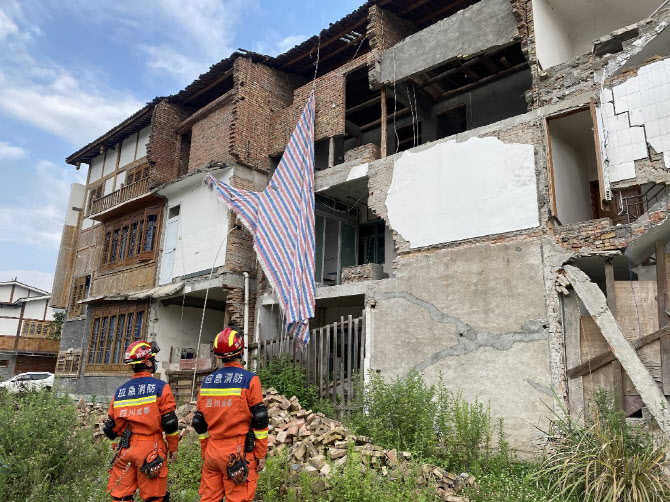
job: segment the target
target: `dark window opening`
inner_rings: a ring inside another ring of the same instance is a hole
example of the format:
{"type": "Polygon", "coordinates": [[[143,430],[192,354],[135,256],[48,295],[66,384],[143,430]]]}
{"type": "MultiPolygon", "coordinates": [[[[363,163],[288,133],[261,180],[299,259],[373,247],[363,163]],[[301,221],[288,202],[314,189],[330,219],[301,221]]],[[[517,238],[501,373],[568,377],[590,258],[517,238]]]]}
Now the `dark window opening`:
{"type": "Polygon", "coordinates": [[[467,130],[467,124],[466,105],[453,108],[442,113],[437,116],[437,139],[441,139],[447,137],[463,132],[467,130]]]}
{"type": "Polygon", "coordinates": [[[397,128],[396,131],[396,151],[399,152],[421,145],[421,122],[416,122],[397,128]]]}
{"type": "Polygon", "coordinates": [[[359,244],[358,263],[362,265],[368,263],[385,264],[385,225],[384,220],[380,220],[364,223],[359,226],[359,244]]]}

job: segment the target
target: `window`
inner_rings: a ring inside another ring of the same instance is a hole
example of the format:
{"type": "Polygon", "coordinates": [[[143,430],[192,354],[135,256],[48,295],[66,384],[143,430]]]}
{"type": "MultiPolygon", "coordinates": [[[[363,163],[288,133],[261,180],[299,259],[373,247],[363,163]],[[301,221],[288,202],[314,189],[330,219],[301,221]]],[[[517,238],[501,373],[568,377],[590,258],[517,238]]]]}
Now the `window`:
{"type": "Polygon", "coordinates": [[[359,264],[373,263],[384,264],[385,260],[385,224],[383,220],[379,220],[359,225],[359,264]]]}
{"type": "Polygon", "coordinates": [[[5,359],[1,360],[0,361],[0,368],[7,368],[9,365],[9,360],[3,360],[5,359]]]}
{"type": "Polygon", "coordinates": [[[98,309],[93,313],[91,327],[89,349],[87,357],[87,372],[94,372],[125,371],[126,369],[123,363],[123,354],[129,344],[142,338],[146,327],[146,305],[127,304],[108,308],[98,309]]]}
{"type": "Polygon", "coordinates": [[[86,276],[75,279],[72,289],[68,310],[68,318],[81,317],[83,305],[79,302],[87,297],[90,289],[90,276],[86,276]]]}
{"type": "Polygon", "coordinates": [[[50,335],[51,331],[55,328],[51,321],[32,321],[24,320],[23,322],[21,336],[26,337],[31,337],[44,338],[50,335]]]}
{"type": "Polygon", "coordinates": [[[60,352],[57,357],[56,369],[56,373],[63,375],[78,375],[80,371],[82,354],[81,351],[74,351],[70,352],[60,352]]]}
{"type": "Polygon", "coordinates": [[[89,196],[86,214],[91,214],[92,205],[96,200],[101,199],[103,195],[104,183],[101,183],[95,187],[89,189],[89,196]]]}
{"type": "Polygon", "coordinates": [[[396,131],[396,151],[398,152],[406,150],[422,144],[421,139],[421,122],[416,122],[397,128],[396,131]]]}
{"type": "Polygon", "coordinates": [[[150,167],[149,164],[144,164],[146,165],[136,167],[127,171],[126,179],[124,184],[129,185],[138,182],[144,179],[149,177],[149,171],[150,167]]]}
{"type": "Polygon", "coordinates": [[[160,207],[152,207],[123,219],[108,224],[103,241],[101,261],[101,269],[109,269],[155,258],[157,234],[159,226],[160,207]]]}

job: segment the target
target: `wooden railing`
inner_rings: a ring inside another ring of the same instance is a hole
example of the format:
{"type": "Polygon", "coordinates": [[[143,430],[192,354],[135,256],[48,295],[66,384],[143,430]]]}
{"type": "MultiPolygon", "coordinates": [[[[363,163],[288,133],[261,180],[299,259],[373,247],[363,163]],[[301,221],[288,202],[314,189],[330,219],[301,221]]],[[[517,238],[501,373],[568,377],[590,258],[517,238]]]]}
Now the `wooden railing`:
{"type": "Polygon", "coordinates": [[[320,398],[332,401],[334,409],[342,416],[356,410],[363,377],[363,363],[365,355],[365,327],[364,318],[354,318],[349,316],[337,322],[312,330],[308,345],[303,348],[301,343],[288,334],[283,338],[260,341],[257,347],[258,363],[263,368],[272,358],[287,357],[305,369],[308,385],[314,386],[318,391],[320,398]]]}
{"type": "Polygon", "coordinates": [[[58,353],[59,347],[59,341],[37,337],[32,337],[0,336],[0,350],[5,351],[12,351],[38,353],[58,353]]]}
{"type": "Polygon", "coordinates": [[[38,321],[24,320],[21,329],[21,337],[40,337],[45,338],[51,335],[55,330],[56,326],[53,322],[49,321],[38,321]]]}
{"type": "Polygon", "coordinates": [[[150,178],[145,178],[137,182],[128,185],[118,190],[96,200],[92,204],[89,216],[97,214],[144,194],[149,191],[149,186],[150,178]]]}

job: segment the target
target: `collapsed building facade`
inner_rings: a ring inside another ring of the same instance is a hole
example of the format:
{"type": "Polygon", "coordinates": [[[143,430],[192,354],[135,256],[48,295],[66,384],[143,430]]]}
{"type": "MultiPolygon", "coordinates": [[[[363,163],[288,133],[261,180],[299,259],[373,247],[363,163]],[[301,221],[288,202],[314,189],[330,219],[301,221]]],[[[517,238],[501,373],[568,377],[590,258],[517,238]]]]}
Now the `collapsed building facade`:
{"type": "Polygon", "coordinates": [[[75,187],[70,204],[80,217],[64,227],[52,304],[67,309],[59,355],[59,381],[74,393],[108,395],[127,375],[121,356],[127,343],[145,336],[160,343],[160,376],[171,381],[181,399],[189,399],[192,375],[210,371],[208,345],[224,324],[243,327],[253,354],[264,356],[283,335],[279,306],[255,260],[252,239],[204,183],[207,172],[239,189],[265,190],[310,91],[315,88],[316,308],[311,341],[303,360],[318,360],[322,389],[346,362],[349,374],[374,370],[392,378],[416,368],[432,383],[440,377],[454,390],[489,401],[493,414],[505,418],[513,445],[530,453],[543,440],[538,430],[555,391],[575,415],[583,414],[592,392],[601,385],[615,391],[628,417],[651,410],[649,389],[639,391],[640,372],[657,383],[654,398],[670,393],[670,344],[663,329],[668,324],[666,249],[670,232],[668,186],[670,151],[670,10],[661,0],[572,2],[545,0],[372,0],[319,34],[276,58],[240,51],[221,61],[177,94],[153,100],[136,114],[66,159],[72,165],[89,167],[86,188],[75,187]],[[577,267],[599,288],[621,331],[640,355],[621,361],[610,350],[611,336],[594,312],[595,299],[581,297],[563,272],[567,264],[577,267]]]}

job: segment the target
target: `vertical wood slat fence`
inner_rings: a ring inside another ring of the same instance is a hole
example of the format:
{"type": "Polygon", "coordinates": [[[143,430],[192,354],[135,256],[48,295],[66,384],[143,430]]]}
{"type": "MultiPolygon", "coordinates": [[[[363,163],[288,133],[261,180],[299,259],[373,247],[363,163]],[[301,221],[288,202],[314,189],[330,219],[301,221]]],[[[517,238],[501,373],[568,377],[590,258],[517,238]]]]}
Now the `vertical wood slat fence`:
{"type": "Polygon", "coordinates": [[[312,330],[310,340],[306,347],[290,335],[284,337],[260,341],[258,345],[258,365],[263,368],[272,359],[288,356],[292,361],[305,369],[308,385],[314,386],[318,391],[319,398],[331,401],[336,412],[341,416],[351,413],[359,406],[357,399],[363,383],[363,365],[365,354],[365,325],[363,317],[354,318],[350,314],[346,319],[342,316],[339,321],[312,330]]]}

